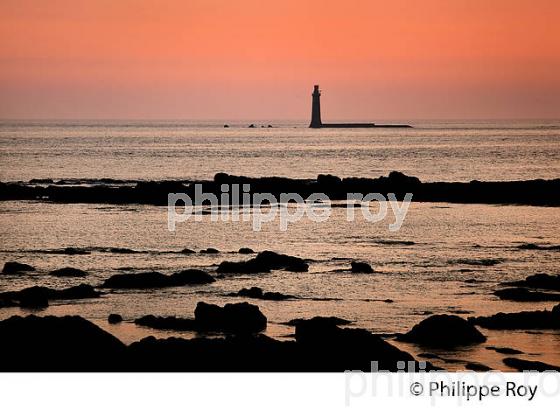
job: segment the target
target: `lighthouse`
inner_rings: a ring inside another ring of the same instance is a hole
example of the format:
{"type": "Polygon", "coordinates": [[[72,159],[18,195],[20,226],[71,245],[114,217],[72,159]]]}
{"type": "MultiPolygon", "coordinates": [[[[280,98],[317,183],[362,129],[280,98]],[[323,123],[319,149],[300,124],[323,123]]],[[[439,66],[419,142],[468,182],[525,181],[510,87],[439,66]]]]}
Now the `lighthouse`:
{"type": "Polygon", "coordinates": [[[310,128],[413,128],[409,125],[403,124],[386,124],[364,123],[322,123],[321,117],[320,98],[321,94],[319,89],[319,85],[314,85],[314,89],[312,95],[312,112],[310,128]]]}
{"type": "Polygon", "coordinates": [[[319,85],[314,85],[314,88],[312,96],[312,114],[310,128],[322,128],[321,114],[320,103],[320,98],[321,94],[319,89],[319,85]]]}

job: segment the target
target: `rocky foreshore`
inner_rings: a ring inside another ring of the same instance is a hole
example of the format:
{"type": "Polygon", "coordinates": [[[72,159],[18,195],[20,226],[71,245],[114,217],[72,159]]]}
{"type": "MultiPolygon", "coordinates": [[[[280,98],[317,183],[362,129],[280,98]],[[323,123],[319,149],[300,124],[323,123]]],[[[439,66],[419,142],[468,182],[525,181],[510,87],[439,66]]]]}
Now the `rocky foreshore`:
{"type": "Polygon", "coordinates": [[[142,204],[167,205],[167,193],[185,193],[194,199],[195,185],[200,184],[203,193],[212,193],[220,197],[222,185],[250,184],[250,193],[270,193],[278,199],[281,193],[293,193],[307,197],[313,193],[324,193],[332,200],[346,199],[348,193],[357,193],[361,194],[376,193],[384,194],[393,193],[400,199],[407,193],[413,193],[413,201],[426,202],[509,204],[547,206],[560,206],[560,179],[545,180],[507,181],[485,182],[478,181],[462,182],[423,182],[416,178],[393,170],[387,177],[371,178],[360,178],[354,177],[342,178],[331,175],[320,175],[315,179],[294,179],[282,177],[249,177],[229,175],[224,173],[217,173],[212,180],[190,181],[133,181],[129,184],[97,183],[80,184],[76,185],[67,183],[63,180],[46,180],[23,182],[0,182],[0,200],[41,200],[62,203],[100,203],[123,204],[135,203],[142,204]]]}
{"type": "MultiPolygon", "coordinates": [[[[242,314],[252,305],[242,307],[237,313],[236,322],[242,330],[219,337],[197,337],[193,339],[171,338],[161,340],[151,336],[127,346],[116,338],[87,320],[77,316],[56,317],[52,316],[40,317],[32,315],[26,317],[14,316],[0,322],[0,351],[2,355],[0,371],[246,371],[330,371],[338,372],[348,370],[372,371],[372,361],[377,361],[379,370],[397,371],[398,362],[417,363],[411,355],[395,347],[378,336],[365,330],[340,328],[335,322],[321,318],[298,321],[295,327],[295,341],[279,341],[258,333],[265,316],[248,318],[242,314]],[[256,328],[243,326],[248,323],[259,324],[256,328]]],[[[223,319],[222,314],[230,315],[223,308],[204,305],[205,314],[197,314],[198,325],[210,327],[223,319]]],[[[160,318],[143,318],[141,325],[162,323],[160,318]]],[[[432,365],[426,363],[426,370],[435,369],[432,365]]],[[[171,325],[177,326],[179,322],[175,319],[171,325]]]]}

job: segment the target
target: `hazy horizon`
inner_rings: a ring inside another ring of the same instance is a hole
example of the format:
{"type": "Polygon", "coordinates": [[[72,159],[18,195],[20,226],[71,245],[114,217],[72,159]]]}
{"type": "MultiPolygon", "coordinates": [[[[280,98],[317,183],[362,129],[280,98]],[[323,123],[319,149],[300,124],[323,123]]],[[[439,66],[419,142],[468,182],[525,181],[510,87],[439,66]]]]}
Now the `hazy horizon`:
{"type": "Polygon", "coordinates": [[[160,1],[68,1],[7,0],[0,3],[0,119],[152,119],[169,118],[228,119],[309,118],[312,86],[319,83],[323,91],[322,102],[324,120],[435,118],[439,119],[560,118],[560,25],[560,3],[548,0],[526,1],[454,1],[433,0],[411,4],[405,2],[357,1],[344,5],[329,1],[289,1],[278,4],[264,4],[251,0],[232,3],[221,0],[160,1]]]}

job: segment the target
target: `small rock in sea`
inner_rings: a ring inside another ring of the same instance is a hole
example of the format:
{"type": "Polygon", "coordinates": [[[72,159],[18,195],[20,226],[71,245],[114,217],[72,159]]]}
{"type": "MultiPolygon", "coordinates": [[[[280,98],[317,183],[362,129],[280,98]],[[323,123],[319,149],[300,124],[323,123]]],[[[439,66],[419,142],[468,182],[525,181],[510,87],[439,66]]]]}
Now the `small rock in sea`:
{"type": "Polygon", "coordinates": [[[267,319],[261,312],[257,306],[246,303],[227,304],[223,307],[203,302],[199,302],[195,308],[194,319],[171,317],[161,317],[150,315],[145,316],[135,320],[135,324],[149,327],[157,329],[174,330],[215,331],[238,334],[247,333],[257,333],[265,329],[267,325],[267,319]]]}
{"type": "Polygon", "coordinates": [[[25,272],[34,271],[36,271],[34,267],[30,265],[13,261],[10,261],[5,263],[3,268],[2,273],[7,274],[17,274],[25,272]]]}
{"type": "Polygon", "coordinates": [[[62,277],[83,277],[87,276],[87,272],[84,271],[80,269],[70,267],[67,267],[63,268],[51,271],[50,274],[51,276],[62,277]]]}
{"type": "Polygon", "coordinates": [[[273,126],[269,124],[268,124],[267,128],[273,128],[273,126]]]}
{"type": "Polygon", "coordinates": [[[195,309],[195,320],[198,327],[202,329],[225,331],[235,333],[257,333],[267,328],[267,319],[262,313],[257,306],[246,303],[227,304],[223,307],[203,302],[199,302],[195,309]]]}
{"type": "Polygon", "coordinates": [[[196,253],[195,251],[188,248],[185,248],[181,250],[181,253],[184,254],[191,254],[196,253]]]}
{"type": "Polygon", "coordinates": [[[550,371],[560,371],[560,367],[538,361],[533,361],[516,358],[504,358],[503,361],[507,366],[517,370],[518,371],[535,371],[539,372],[550,371]]]}
{"type": "Polygon", "coordinates": [[[109,324],[117,324],[123,321],[123,319],[121,315],[112,313],[114,314],[109,314],[108,319],[107,319],[109,324]]]}
{"type": "Polygon", "coordinates": [[[253,124],[251,124],[247,127],[250,128],[255,128],[255,125],[253,124]]]}
{"type": "Polygon", "coordinates": [[[17,301],[21,307],[35,307],[39,308],[48,306],[48,301],[53,300],[76,299],[95,298],[99,297],[101,293],[96,291],[91,285],[83,284],[64,289],[53,289],[41,286],[35,286],[16,291],[4,292],[0,293],[0,299],[17,301]]]}
{"type": "Polygon", "coordinates": [[[556,301],[560,301],[560,294],[556,293],[545,292],[535,291],[531,291],[525,288],[508,288],[504,289],[495,290],[494,294],[503,300],[506,300],[522,302],[533,302],[556,301]]]}
{"type": "Polygon", "coordinates": [[[415,343],[422,345],[438,347],[453,347],[485,342],[487,338],[482,334],[470,323],[466,320],[458,316],[448,315],[434,315],[425,319],[415,326],[407,333],[396,338],[398,340],[415,343]]]}
{"type": "Polygon", "coordinates": [[[207,254],[218,254],[219,252],[220,251],[214,248],[206,248],[208,249],[201,250],[200,253],[207,254]]]}
{"type": "Polygon", "coordinates": [[[215,282],[215,279],[208,273],[204,271],[197,269],[188,269],[175,273],[171,275],[171,282],[174,282],[177,286],[207,284],[215,282]]]}
{"type": "Polygon", "coordinates": [[[62,253],[66,254],[67,255],[86,255],[91,253],[91,252],[85,249],[71,247],[68,247],[64,248],[62,253]]]}
{"type": "Polygon", "coordinates": [[[122,254],[132,254],[139,253],[139,251],[127,248],[112,247],[107,250],[111,253],[122,254]]]}
{"type": "Polygon", "coordinates": [[[523,354],[524,352],[521,351],[516,349],[505,347],[501,347],[489,346],[485,349],[496,351],[497,353],[511,355],[523,354]]]}
{"type": "Polygon", "coordinates": [[[295,326],[306,321],[312,320],[315,323],[319,323],[323,325],[328,325],[341,326],[348,325],[352,323],[352,321],[341,318],[334,316],[327,317],[321,316],[316,316],[310,319],[292,319],[284,324],[290,326],[295,326]]]}
{"type": "Polygon", "coordinates": [[[129,273],[117,274],[110,277],[101,286],[107,288],[136,289],[143,289],[193,285],[205,284],[214,282],[215,280],[211,275],[201,270],[195,269],[188,269],[171,275],[167,275],[157,272],[129,273]]]}
{"type": "Polygon", "coordinates": [[[550,311],[546,310],[538,311],[525,311],[510,313],[498,313],[494,315],[485,317],[475,317],[469,318],[469,322],[488,329],[560,329],[560,303],[550,311]]]}
{"type": "Polygon", "coordinates": [[[493,369],[483,364],[475,362],[470,362],[465,365],[465,369],[477,372],[485,372],[493,370],[493,369]]]}
{"type": "Polygon", "coordinates": [[[243,254],[253,254],[254,252],[254,250],[250,248],[246,247],[243,247],[239,249],[238,253],[243,254]]]}
{"type": "Polygon", "coordinates": [[[276,269],[281,269],[293,272],[307,272],[309,267],[307,263],[303,259],[270,251],[264,251],[257,254],[257,256],[247,261],[234,262],[226,261],[219,264],[217,271],[219,273],[266,273],[276,269]]]}
{"type": "Polygon", "coordinates": [[[510,286],[523,287],[542,289],[560,291],[560,275],[551,275],[540,273],[529,276],[523,280],[519,281],[502,283],[502,285],[510,286]]]}
{"type": "Polygon", "coordinates": [[[542,245],[531,243],[527,243],[518,246],[518,249],[525,250],[549,250],[556,251],[560,250],[560,245],[542,245]]]}
{"type": "Polygon", "coordinates": [[[373,273],[374,271],[368,263],[364,262],[351,261],[351,272],[354,273],[373,273]]]}
{"type": "Polygon", "coordinates": [[[284,294],[277,292],[264,292],[261,288],[257,287],[253,287],[249,288],[244,288],[236,293],[231,293],[227,296],[235,296],[253,298],[257,299],[278,301],[290,299],[295,299],[295,297],[291,295],[284,294]]]}
{"type": "Polygon", "coordinates": [[[228,124],[224,124],[223,128],[224,127],[225,128],[229,128],[229,125],[228,124]]]}

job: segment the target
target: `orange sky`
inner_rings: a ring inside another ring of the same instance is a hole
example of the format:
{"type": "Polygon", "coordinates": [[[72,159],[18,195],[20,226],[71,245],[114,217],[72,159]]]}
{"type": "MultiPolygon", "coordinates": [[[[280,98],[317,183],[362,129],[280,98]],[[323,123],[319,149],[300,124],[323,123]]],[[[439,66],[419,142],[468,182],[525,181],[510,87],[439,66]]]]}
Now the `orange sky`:
{"type": "Polygon", "coordinates": [[[560,0],[344,0],[284,0],[280,1],[228,0],[0,0],[0,118],[73,118],[308,119],[312,85],[318,82],[323,90],[323,119],[522,118],[560,118],[560,0]]]}

